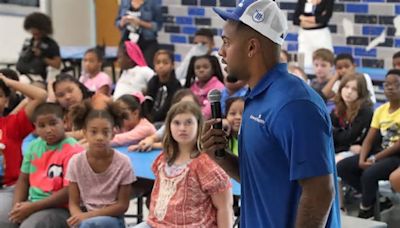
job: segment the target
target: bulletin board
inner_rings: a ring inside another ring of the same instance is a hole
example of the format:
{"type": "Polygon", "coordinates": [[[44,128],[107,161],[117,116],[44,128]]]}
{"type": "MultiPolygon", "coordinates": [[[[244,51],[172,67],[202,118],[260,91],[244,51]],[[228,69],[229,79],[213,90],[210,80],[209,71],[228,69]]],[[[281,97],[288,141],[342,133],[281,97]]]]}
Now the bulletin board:
{"type": "Polygon", "coordinates": [[[20,16],[25,16],[31,13],[36,11],[40,11],[41,7],[41,0],[0,0],[0,14],[20,16]]]}

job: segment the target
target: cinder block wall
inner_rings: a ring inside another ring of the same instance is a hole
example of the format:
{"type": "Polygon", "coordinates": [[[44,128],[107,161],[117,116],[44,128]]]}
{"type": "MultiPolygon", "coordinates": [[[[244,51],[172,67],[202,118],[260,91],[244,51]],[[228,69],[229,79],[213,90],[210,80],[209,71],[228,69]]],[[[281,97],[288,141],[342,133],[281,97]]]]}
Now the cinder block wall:
{"type": "MultiPolygon", "coordinates": [[[[393,24],[393,20],[396,15],[400,15],[400,0],[336,0],[334,13],[330,23],[330,27],[333,38],[335,53],[351,53],[356,59],[357,65],[361,67],[384,68],[388,69],[391,68],[391,57],[395,52],[400,50],[400,37],[395,35],[396,30],[393,24]],[[381,34],[385,30],[386,32],[386,38],[385,42],[368,52],[365,49],[369,42],[381,34]],[[347,18],[354,23],[354,36],[350,37],[344,37],[342,22],[343,18],[347,18]]],[[[175,59],[179,63],[189,49],[194,34],[198,28],[203,27],[212,28],[216,36],[215,39],[217,47],[221,45],[221,40],[218,36],[221,32],[223,21],[213,12],[212,7],[216,6],[230,8],[236,5],[236,0],[161,0],[163,11],[162,16],[165,22],[162,30],[159,34],[159,41],[164,47],[176,51],[175,59]]],[[[289,22],[289,32],[284,46],[290,53],[295,54],[298,48],[297,39],[297,33],[298,27],[292,25],[293,14],[297,0],[276,0],[287,15],[289,22]]]]}

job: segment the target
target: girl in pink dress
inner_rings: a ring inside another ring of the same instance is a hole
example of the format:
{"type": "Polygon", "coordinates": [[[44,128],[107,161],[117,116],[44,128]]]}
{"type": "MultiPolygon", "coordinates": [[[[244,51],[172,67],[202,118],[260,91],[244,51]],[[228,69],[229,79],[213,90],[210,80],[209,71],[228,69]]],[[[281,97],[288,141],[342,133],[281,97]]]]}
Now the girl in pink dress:
{"type": "Polygon", "coordinates": [[[147,222],[139,225],[136,227],[166,227],[170,228],[187,227],[232,227],[233,212],[232,211],[232,201],[231,184],[228,175],[204,153],[200,152],[199,144],[203,122],[202,114],[198,106],[192,102],[184,101],[173,105],[167,115],[166,122],[166,130],[163,143],[164,150],[155,161],[152,168],[156,178],[151,197],[150,210],[147,222]]]}
{"type": "Polygon", "coordinates": [[[208,120],[211,116],[211,107],[209,102],[207,96],[210,90],[215,89],[221,90],[225,87],[223,83],[223,75],[217,57],[208,55],[203,56],[195,57],[194,56],[191,60],[187,74],[185,87],[191,89],[193,93],[197,96],[200,102],[203,115],[208,120]]]}

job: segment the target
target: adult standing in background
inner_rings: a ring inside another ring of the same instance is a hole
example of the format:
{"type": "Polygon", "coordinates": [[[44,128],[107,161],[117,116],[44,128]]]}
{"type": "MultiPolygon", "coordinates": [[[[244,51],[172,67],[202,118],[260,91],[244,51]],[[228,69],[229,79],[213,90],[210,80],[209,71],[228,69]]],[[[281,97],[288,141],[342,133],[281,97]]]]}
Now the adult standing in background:
{"type": "Polygon", "coordinates": [[[22,74],[26,76],[21,78],[21,81],[29,83],[37,80],[46,81],[47,77],[47,67],[49,66],[56,69],[60,69],[61,65],[60,49],[56,41],[51,38],[50,36],[53,32],[52,22],[49,16],[39,12],[35,12],[27,16],[24,21],[24,29],[32,35],[32,37],[25,40],[19,57],[16,66],[17,70],[22,74]]]}
{"type": "Polygon", "coordinates": [[[215,8],[216,13],[225,21],[222,37],[223,44],[219,52],[227,66],[228,73],[248,83],[249,91],[246,97],[239,136],[239,158],[228,152],[221,158],[215,157],[215,150],[227,149],[227,140],[223,130],[210,127],[221,120],[209,120],[203,129],[202,144],[203,150],[212,158],[232,177],[241,182],[241,201],[240,224],[242,228],[264,227],[285,228],[295,227],[300,228],[333,228],[340,227],[340,216],[338,200],[332,131],[329,114],[321,97],[301,80],[288,73],[286,64],[279,61],[280,53],[287,29],[287,19],[273,0],[244,0],[232,11],[228,12],[215,8]]]}
{"type": "Polygon", "coordinates": [[[312,56],[314,51],[321,48],[325,48],[333,51],[332,39],[330,30],[328,26],[329,21],[332,15],[333,10],[334,6],[334,0],[298,0],[296,8],[293,19],[293,24],[301,27],[298,34],[298,52],[304,55],[304,70],[312,69],[312,56]]]}
{"type": "Polygon", "coordinates": [[[121,30],[122,36],[122,41],[129,40],[138,44],[144,54],[147,64],[153,69],[153,59],[154,55],[159,48],[157,40],[157,34],[162,26],[162,16],[161,7],[156,0],[121,0],[118,15],[116,19],[116,26],[121,30]]]}

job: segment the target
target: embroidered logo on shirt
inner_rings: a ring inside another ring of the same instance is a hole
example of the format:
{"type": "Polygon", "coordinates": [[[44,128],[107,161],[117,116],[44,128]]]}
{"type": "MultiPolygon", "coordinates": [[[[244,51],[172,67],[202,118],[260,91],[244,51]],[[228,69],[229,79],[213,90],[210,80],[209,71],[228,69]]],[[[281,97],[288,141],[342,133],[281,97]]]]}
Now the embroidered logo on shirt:
{"type": "Polygon", "coordinates": [[[260,114],[256,117],[257,116],[250,115],[250,119],[256,121],[256,122],[261,124],[265,124],[265,120],[262,119],[262,115],[260,114]]]}

